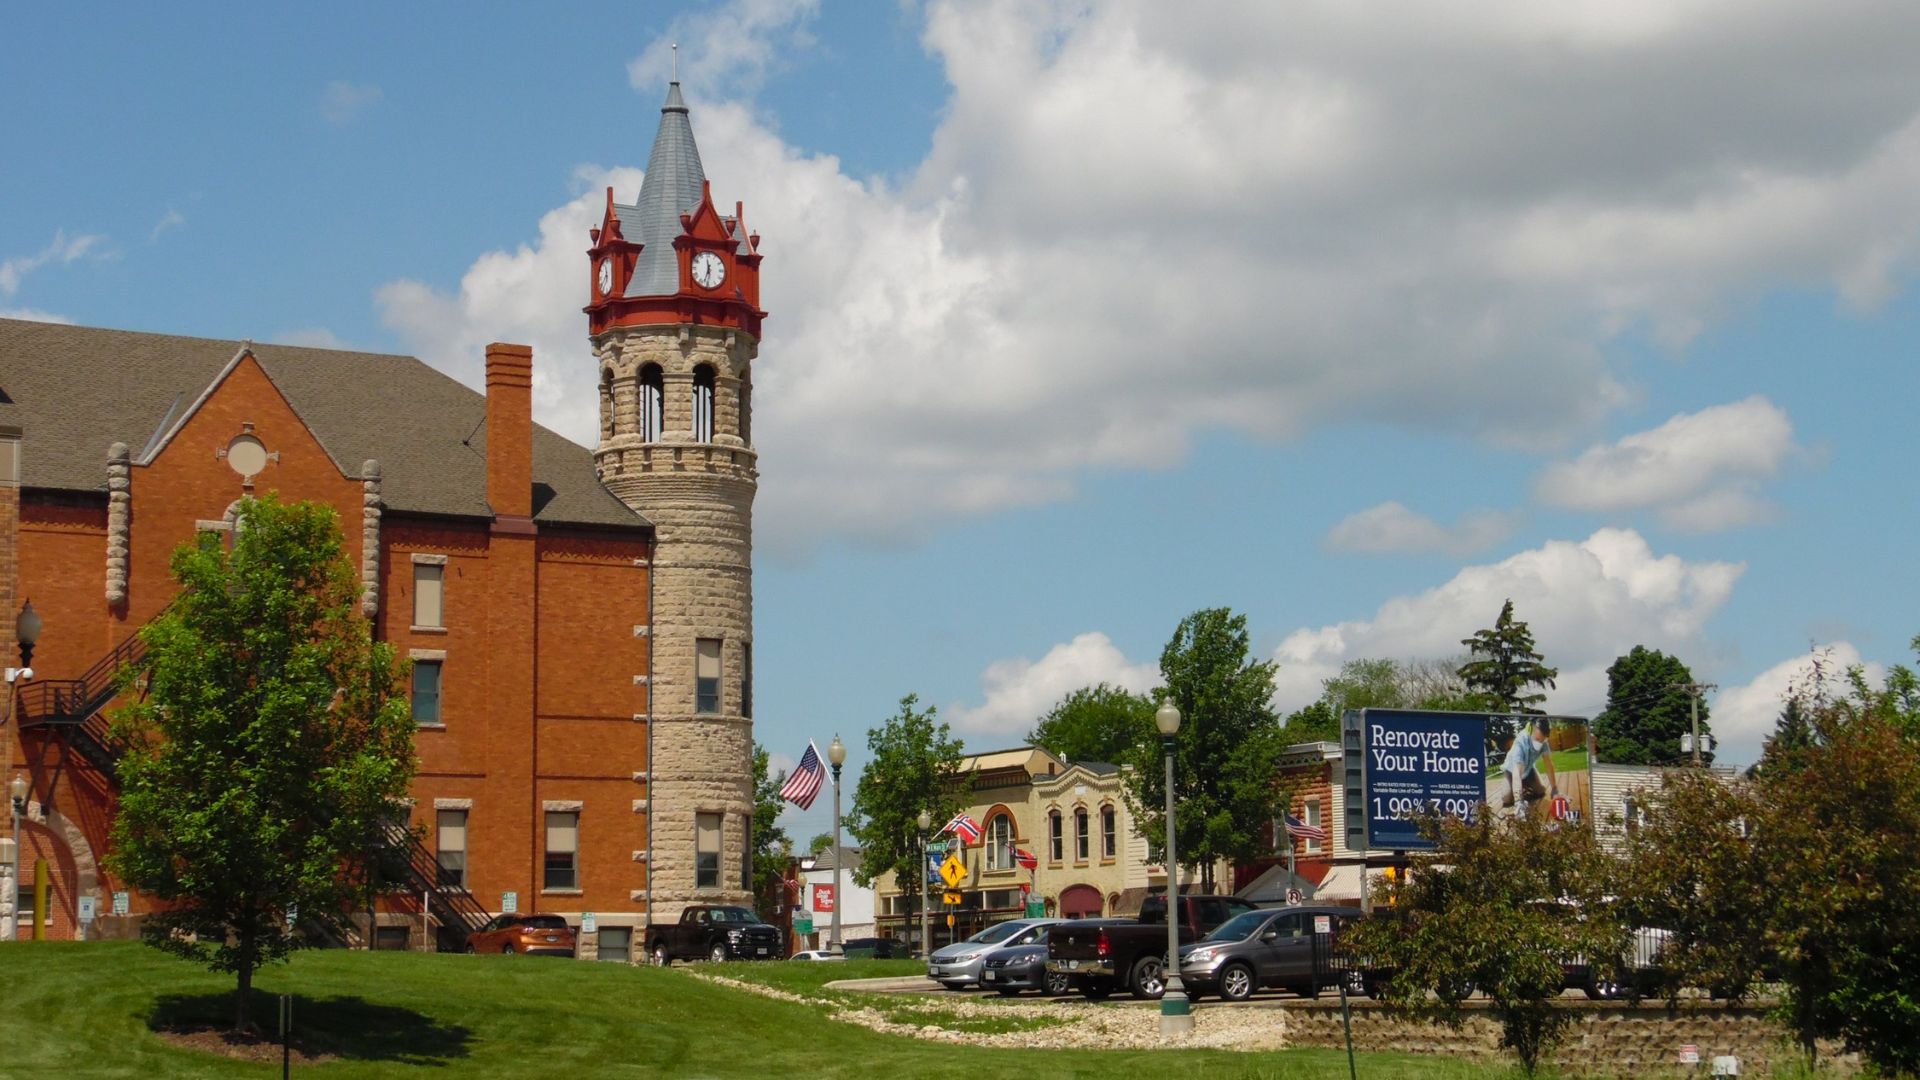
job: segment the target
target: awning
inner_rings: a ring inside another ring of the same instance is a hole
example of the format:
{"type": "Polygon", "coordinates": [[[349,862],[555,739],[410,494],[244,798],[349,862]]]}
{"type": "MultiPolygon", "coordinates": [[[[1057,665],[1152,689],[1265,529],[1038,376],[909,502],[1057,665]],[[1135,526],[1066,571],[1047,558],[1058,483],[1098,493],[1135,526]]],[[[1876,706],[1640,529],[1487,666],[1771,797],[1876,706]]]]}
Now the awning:
{"type": "Polygon", "coordinates": [[[1291,875],[1284,863],[1276,864],[1240,890],[1236,895],[1255,904],[1285,903],[1289,888],[1299,889],[1304,901],[1321,902],[1359,901],[1364,890],[1363,867],[1358,863],[1330,863],[1319,860],[1300,860],[1291,875]]]}

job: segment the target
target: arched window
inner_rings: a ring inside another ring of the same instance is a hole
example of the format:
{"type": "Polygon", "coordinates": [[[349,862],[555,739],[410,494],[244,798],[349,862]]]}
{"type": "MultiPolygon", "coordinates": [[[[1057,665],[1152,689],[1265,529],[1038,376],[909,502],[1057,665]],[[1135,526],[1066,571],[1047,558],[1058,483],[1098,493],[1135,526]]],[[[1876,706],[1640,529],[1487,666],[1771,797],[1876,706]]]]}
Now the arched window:
{"type": "Polygon", "coordinates": [[[1013,827],[1010,815],[1002,813],[990,818],[986,830],[986,869],[990,871],[1010,869],[1014,866],[1012,854],[1013,838],[1013,827]]]}
{"type": "Polygon", "coordinates": [[[715,370],[709,365],[703,364],[696,367],[694,374],[693,393],[693,412],[692,433],[696,442],[711,442],[713,437],[715,370]]]}
{"type": "Polygon", "coordinates": [[[1117,815],[1115,807],[1111,804],[1103,804],[1100,815],[1101,823],[1101,859],[1110,860],[1117,858],[1117,815]]]}
{"type": "Polygon", "coordinates": [[[1064,822],[1061,812],[1057,809],[1049,810],[1049,860],[1053,863],[1064,862],[1065,853],[1064,822]]]}
{"type": "Polygon", "coordinates": [[[738,433],[743,443],[751,447],[750,421],[751,417],[751,385],[744,373],[739,383],[738,418],[738,433]]]}
{"type": "Polygon", "coordinates": [[[1075,861],[1080,862],[1088,861],[1090,854],[1090,820],[1088,812],[1083,806],[1075,809],[1074,816],[1075,835],[1074,839],[1075,861]]]}
{"type": "Polygon", "coordinates": [[[600,423],[601,439],[610,439],[614,432],[613,375],[611,369],[603,369],[600,387],[600,423]]]}
{"type": "Polygon", "coordinates": [[[636,404],[638,432],[644,442],[658,442],[662,432],[663,385],[663,373],[659,364],[649,363],[641,367],[638,377],[638,398],[636,404]]]}

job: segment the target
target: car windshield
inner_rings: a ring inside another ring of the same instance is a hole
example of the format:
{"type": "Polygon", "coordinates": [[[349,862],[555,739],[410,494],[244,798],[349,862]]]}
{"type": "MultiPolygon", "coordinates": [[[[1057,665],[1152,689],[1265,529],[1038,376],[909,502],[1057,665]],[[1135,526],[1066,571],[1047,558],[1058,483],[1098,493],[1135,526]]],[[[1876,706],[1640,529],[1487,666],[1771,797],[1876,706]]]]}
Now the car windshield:
{"type": "Polygon", "coordinates": [[[759,922],[757,915],[752,910],[740,907],[718,907],[711,909],[710,921],[716,923],[743,924],[754,924],[759,922]]]}
{"type": "Polygon", "coordinates": [[[1266,920],[1271,913],[1264,911],[1250,911],[1237,916],[1224,923],[1207,936],[1205,940],[1219,942],[1234,942],[1247,940],[1266,920]]]}
{"type": "Polygon", "coordinates": [[[1006,940],[1026,928],[1026,924],[1010,922],[997,924],[978,933],[966,940],[971,943],[996,944],[1006,940]]]}
{"type": "Polygon", "coordinates": [[[556,915],[536,915],[526,917],[522,920],[525,927],[536,929],[564,929],[568,925],[565,919],[556,915]]]}

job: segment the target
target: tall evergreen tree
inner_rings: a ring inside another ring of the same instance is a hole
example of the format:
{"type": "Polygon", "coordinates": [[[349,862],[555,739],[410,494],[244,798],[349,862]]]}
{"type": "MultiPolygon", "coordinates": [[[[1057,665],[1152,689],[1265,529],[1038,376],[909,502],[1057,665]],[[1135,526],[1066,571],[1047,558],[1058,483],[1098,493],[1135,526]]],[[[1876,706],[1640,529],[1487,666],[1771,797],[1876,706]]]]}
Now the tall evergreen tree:
{"type": "MultiPolygon", "coordinates": [[[[1271,703],[1275,663],[1251,660],[1245,617],[1224,608],[1199,610],[1182,621],[1160,658],[1166,696],[1183,712],[1183,725],[1175,741],[1176,838],[1181,865],[1200,867],[1202,888],[1214,889],[1214,863],[1221,859],[1244,861],[1266,852],[1266,831],[1283,796],[1276,782],[1283,742],[1281,722],[1271,703]]],[[[1165,835],[1163,754],[1157,738],[1146,741],[1131,754],[1132,773],[1126,796],[1140,828],[1150,840],[1165,835]]]]}
{"type": "MultiPolygon", "coordinates": [[[[1662,652],[1636,645],[1630,652],[1617,658],[1608,670],[1608,697],[1605,709],[1595,718],[1593,726],[1600,760],[1615,764],[1668,765],[1690,763],[1691,755],[1682,750],[1682,736],[1691,732],[1693,696],[1689,688],[1695,682],[1691,671],[1683,662],[1662,652]]],[[[1702,736],[1709,732],[1709,708],[1703,700],[1699,704],[1699,723],[1702,736]]],[[[1701,760],[1711,762],[1711,753],[1704,753],[1701,760]]]]}
{"type": "MultiPolygon", "coordinates": [[[[1457,671],[1474,704],[1489,711],[1507,714],[1541,714],[1539,707],[1546,695],[1534,688],[1553,688],[1559,670],[1546,666],[1536,649],[1528,624],[1513,618],[1513,601],[1506,600],[1493,628],[1480,630],[1461,643],[1469,648],[1469,656],[1457,671]]],[[[1489,744],[1496,744],[1514,735],[1510,722],[1488,723],[1489,744]]]]}
{"type": "Polygon", "coordinates": [[[392,645],[376,642],[358,608],[359,587],[332,509],[311,503],[282,504],[272,495],[242,502],[231,548],[207,532],[173,552],[171,570],[182,589],[176,602],[141,631],[149,653],[124,679],[145,676],[147,691],[122,710],[116,725],[131,747],[119,765],[121,793],[107,866],[127,883],[162,902],[141,926],[147,944],[237,976],[233,1027],[248,1030],[253,972],[301,946],[294,919],[342,931],[381,855],[368,841],[381,835],[408,789],[415,766],[411,713],[392,645]]]}

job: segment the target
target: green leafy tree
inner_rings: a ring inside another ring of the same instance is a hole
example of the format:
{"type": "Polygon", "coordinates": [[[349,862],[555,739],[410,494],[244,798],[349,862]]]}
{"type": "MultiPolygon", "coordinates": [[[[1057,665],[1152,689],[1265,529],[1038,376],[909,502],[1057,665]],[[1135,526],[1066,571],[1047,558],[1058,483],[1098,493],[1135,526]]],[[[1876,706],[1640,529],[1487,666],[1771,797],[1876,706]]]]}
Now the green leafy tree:
{"type": "Polygon", "coordinates": [[[1762,875],[1752,840],[1752,825],[1760,816],[1759,798],[1750,784],[1726,781],[1699,770],[1685,769],[1666,773],[1659,788],[1635,794],[1638,821],[1628,830],[1622,874],[1622,908],[1629,925],[1664,929],[1668,935],[1660,949],[1657,991],[1675,1008],[1688,988],[1708,988],[1730,999],[1744,998],[1761,978],[1766,956],[1766,924],[1774,886],[1762,875]]]}
{"type": "Polygon", "coordinates": [[[1374,894],[1375,916],[1350,929],[1342,946],[1387,975],[1379,990],[1389,1008],[1457,1026],[1464,1017],[1463,1001],[1476,989],[1487,995],[1489,1011],[1501,1025],[1503,1045],[1514,1051],[1531,1076],[1561,1036],[1572,1015],[1559,1004],[1564,984],[1563,960],[1575,957],[1619,957],[1627,949],[1627,936],[1609,901],[1616,865],[1588,829],[1555,829],[1534,816],[1487,815],[1472,823],[1428,817],[1422,831],[1437,843],[1434,851],[1413,856],[1410,879],[1403,884],[1380,883],[1374,894]]]}
{"type": "Polygon", "coordinates": [[[754,750],[754,783],[755,803],[752,827],[752,891],[761,912],[768,913],[781,906],[784,894],[784,870],[790,851],[790,839],[777,821],[783,805],[780,790],[786,779],[786,772],[772,773],[769,752],[757,743],[754,750]]]}
{"type": "Polygon", "coordinates": [[[1156,706],[1151,698],[1104,683],[1074,691],[1057,703],[1029,734],[1028,741],[1068,761],[1118,763],[1155,735],[1153,716],[1156,706]]]}
{"type": "Polygon", "coordinates": [[[938,719],[936,706],[919,709],[917,694],[902,698],[898,712],[868,734],[869,759],[857,785],[848,827],[862,848],[862,864],[853,874],[856,883],[866,887],[890,870],[904,895],[921,896],[919,812],[927,810],[936,830],[959,810],[961,743],[952,737],[948,724],[938,719]]]}
{"type": "MultiPolygon", "coordinates": [[[[1608,695],[1606,707],[1594,720],[1593,728],[1600,760],[1615,764],[1670,765],[1689,763],[1692,756],[1682,750],[1682,736],[1691,732],[1694,698],[1689,688],[1695,681],[1689,668],[1679,659],[1639,645],[1617,659],[1608,669],[1608,695]]],[[[1703,700],[1698,704],[1701,735],[1709,734],[1709,708],[1703,700]]],[[[1703,752],[1702,760],[1710,764],[1712,755],[1703,752]]]]}
{"type": "MultiPolygon", "coordinates": [[[[1284,796],[1276,781],[1283,742],[1281,721],[1272,706],[1274,663],[1251,660],[1245,617],[1223,608],[1201,610],[1183,619],[1160,657],[1166,697],[1182,711],[1184,721],[1175,742],[1176,837],[1181,865],[1200,868],[1202,889],[1214,890],[1214,864],[1221,859],[1245,861],[1268,852],[1267,829],[1284,796]]],[[[1125,795],[1143,833],[1150,838],[1165,835],[1165,783],[1162,751],[1157,738],[1139,745],[1126,762],[1133,766],[1125,795]]]]}
{"type": "Polygon", "coordinates": [[[1323,681],[1322,697],[1289,715],[1284,725],[1284,742],[1338,741],[1342,714],[1349,709],[1384,708],[1478,711],[1479,707],[1456,672],[1460,662],[1435,659],[1398,661],[1390,659],[1366,658],[1346,661],[1338,674],[1323,681]]]}
{"type": "Polygon", "coordinates": [[[1761,807],[1752,831],[1759,876],[1769,885],[1765,915],[1767,940],[1781,983],[1781,1014],[1810,1060],[1821,1037],[1838,1039],[1890,1076],[1920,1073],[1920,964],[1920,806],[1920,743],[1910,736],[1896,694],[1882,689],[1859,692],[1865,680],[1856,680],[1853,696],[1829,700],[1812,693],[1799,704],[1812,736],[1788,767],[1781,767],[1775,743],[1757,776],[1761,807]]]}
{"type": "Polygon", "coordinates": [[[830,851],[834,843],[832,834],[823,832],[815,835],[809,842],[808,849],[808,855],[818,857],[830,851]]]}
{"type": "Polygon", "coordinates": [[[253,973],[301,946],[294,918],[341,932],[380,856],[368,843],[392,821],[414,773],[413,725],[394,649],[372,639],[370,625],[357,611],[358,586],[332,509],[311,503],[282,504],[272,495],[242,503],[231,549],[210,533],[175,550],[170,569],[182,589],[176,602],[141,631],[149,653],[124,679],[145,678],[146,695],[134,695],[115,722],[131,747],[119,766],[121,793],[107,866],[127,883],[162,902],[141,927],[147,944],[237,976],[233,1027],[247,1030],[253,973]]]}
{"type": "Polygon", "coordinates": [[[1513,602],[1509,599],[1505,602],[1493,628],[1481,630],[1462,642],[1470,651],[1457,673],[1468,691],[1478,697],[1486,709],[1513,714],[1538,714],[1546,695],[1537,688],[1554,689],[1559,670],[1544,665],[1542,655],[1535,650],[1533,637],[1527,623],[1514,618],[1513,602]]]}

